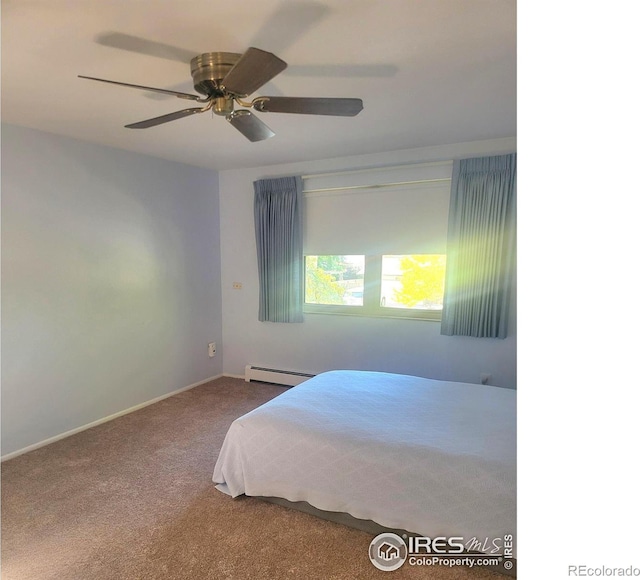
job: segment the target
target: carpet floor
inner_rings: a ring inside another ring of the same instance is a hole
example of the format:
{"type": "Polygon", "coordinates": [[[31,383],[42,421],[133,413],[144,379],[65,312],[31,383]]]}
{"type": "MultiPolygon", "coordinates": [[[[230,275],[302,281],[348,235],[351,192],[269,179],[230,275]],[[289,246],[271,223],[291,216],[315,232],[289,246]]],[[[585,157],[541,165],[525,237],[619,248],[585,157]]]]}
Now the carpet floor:
{"type": "Polygon", "coordinates": [[[379,572],[368,559],[368,547],[373,535],[281,506],[248,497],[233,499],[216,490],[212,482],[213,467],[228,427],[234,419],[283,392],[286,388],[225,377],[176,395],[142,409],[2,463],[2,580],[114,580],[301,579],[305,580],[411,578],[442,580],[504,579],[508,577],[485,569],[450,568],[428,568],[406,565],[394,572],[379,572]]]}

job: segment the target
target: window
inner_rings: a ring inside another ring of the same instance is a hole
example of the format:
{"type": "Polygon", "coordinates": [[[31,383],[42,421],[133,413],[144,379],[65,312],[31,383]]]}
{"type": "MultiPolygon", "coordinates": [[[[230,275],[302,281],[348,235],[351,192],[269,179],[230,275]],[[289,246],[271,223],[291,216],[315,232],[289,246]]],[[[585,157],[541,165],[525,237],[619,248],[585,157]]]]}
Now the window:
{"type": "Polygon", "coordinates": [[[381,306],[388,308],[406,308],[418,310],[430,310],[441,311],[443,305],[446,256],[442,254],[414,254],[416,255],[382,256],[381,289],[381,306]]]}
{"type": "Polygon", "coordinates": [[[442,309],[452,162],[439,162],[396,167],[377,168],[303,177],[304,206],[305,312],[312,313],[399,317],[440,320],[442,309]]]}
{"type": "Polygon", "coordinates": [[[442,309],[446,256],[442,254],[407,254],[374,256],[352,255],[305,256],[305,311],[312,313],[325,313],[416,318],[439,320],[442,309]]]}
{"type": "Polygon", "coordinates": [[[305,256],[305,304],[336,305],[363,306],[363,290],[365,261],[363,256],[346,256],[327,255],[323,256],[305,256]]]}

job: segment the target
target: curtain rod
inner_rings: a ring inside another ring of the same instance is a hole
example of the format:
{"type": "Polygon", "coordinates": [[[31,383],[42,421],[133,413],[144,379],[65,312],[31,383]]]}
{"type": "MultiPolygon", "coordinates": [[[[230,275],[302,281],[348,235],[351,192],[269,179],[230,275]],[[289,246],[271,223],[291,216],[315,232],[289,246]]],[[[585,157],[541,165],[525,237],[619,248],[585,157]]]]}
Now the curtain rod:
{"type": "Polygon", "coordinates": [[[322,193],[364,189],[372,189],[393,187],[438,182],[448,182],[452,180],[449,178],[437,178],[435,179],[430,179],[387,183],[381,184],[360,185],[325,188],[311,189],[307,190],[303,189],[302,194],[322,193]]]}
{"type": "Polygon", "coordinates": [[[423,162],[410,163],[397,165],[374,167],[365,168],[323,173],[311,174],[301,176],[302,180],[320,177],[338,176],[341,175],[363,173],[368,173],[374,171],[392,170],[413,167],[432,167],[450,165],[454,162],[450,159],[449,161],[423,162]]]}

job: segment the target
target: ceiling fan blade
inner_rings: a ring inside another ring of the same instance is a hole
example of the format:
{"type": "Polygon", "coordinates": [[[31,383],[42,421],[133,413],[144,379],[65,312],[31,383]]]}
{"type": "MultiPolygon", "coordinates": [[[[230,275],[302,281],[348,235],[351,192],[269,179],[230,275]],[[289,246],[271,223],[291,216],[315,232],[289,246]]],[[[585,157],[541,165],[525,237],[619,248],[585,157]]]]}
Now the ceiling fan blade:
{"type": "Polygon", "coordinates": [[[146,120],[127,125],[124,127],[134,129],[142,129],[151,127],[165,123],[195,114],[200,113],[208,108],[190,108],[146,120]]]}
{"type": "Polygon", "coordinates": [[[355,64],[349,65],[327,64],[318,64],[314,65],[290,65],[287,69],[287,76],[308,77],[317,77],[350,78],[358,77],[367,78],[386,78],[396,76],[399,69],[396,65],[390,64],[355,64]]]}
{"type": "Polygon", "coordinates": [[[99,34],[94,41],[101,45],[164,59],[172,60],[189,64],[191,59],[198,53],[170,45],[123,33],[113,32],[99,34]]]}
{"type": "Polygon", "coordinates": [[[272,137],[276,134],[270,128],[248,110],[241,109],[230,114],[225,118],[248,139],[253,142],[264,140],[272,137]]]}
{"type": "Polygon", "coordinates": [[[329,15],[330,9],[318,0],[282,0],[276,9],[261,25],[258,31],[249,42],[249,46],[265,46],[277,53],[283,53],[329,15]]]}
{"type": "Polygon", "coordinates": [[[287,67],[286,63],[273,54],[253,47],[250,47],[242,56],[225,77],[222,83],[226,91],[238,96],[245,96],[250,95],[273,78],[287,67]]]}
{"type": "Polygon", "coordinates": [[[87,79],[107,83],[143,90],[175,96],[179,98],[199,101],[203,103],[202,97],[196,95],[163,89],[156,88],[109,80],[81,75],[78,75],[79,78],[87,79]]]}
{"type": "Polygon", "coordinates": [[[361,99],[353,98],[318,98],[296,97],[259,97],[254,104],[255,109],[262,112],[270,112],[340,116],[356,116],[363,108],[363,104],[361,99]]]}

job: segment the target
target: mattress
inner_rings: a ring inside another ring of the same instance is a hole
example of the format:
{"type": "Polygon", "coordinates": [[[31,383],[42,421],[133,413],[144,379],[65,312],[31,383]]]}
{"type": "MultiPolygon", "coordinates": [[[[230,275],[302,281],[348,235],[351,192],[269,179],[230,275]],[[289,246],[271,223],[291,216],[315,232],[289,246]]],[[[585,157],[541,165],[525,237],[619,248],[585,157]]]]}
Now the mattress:
{"type": "Polygon", "coordinates": [[[319,375],[291,389],[234,421],[226,436],[212,475],[217,489],[231,496],[273,496],[295,502],[304,501],[321,510],[347,513],[359,519],[371,520],[385,527],[404,530],[425,536],[453,536],[481,540],[516,536],[516,391],[491,386],[443,381],[405,375],[366,371],[330,371],[319,375]]]}

